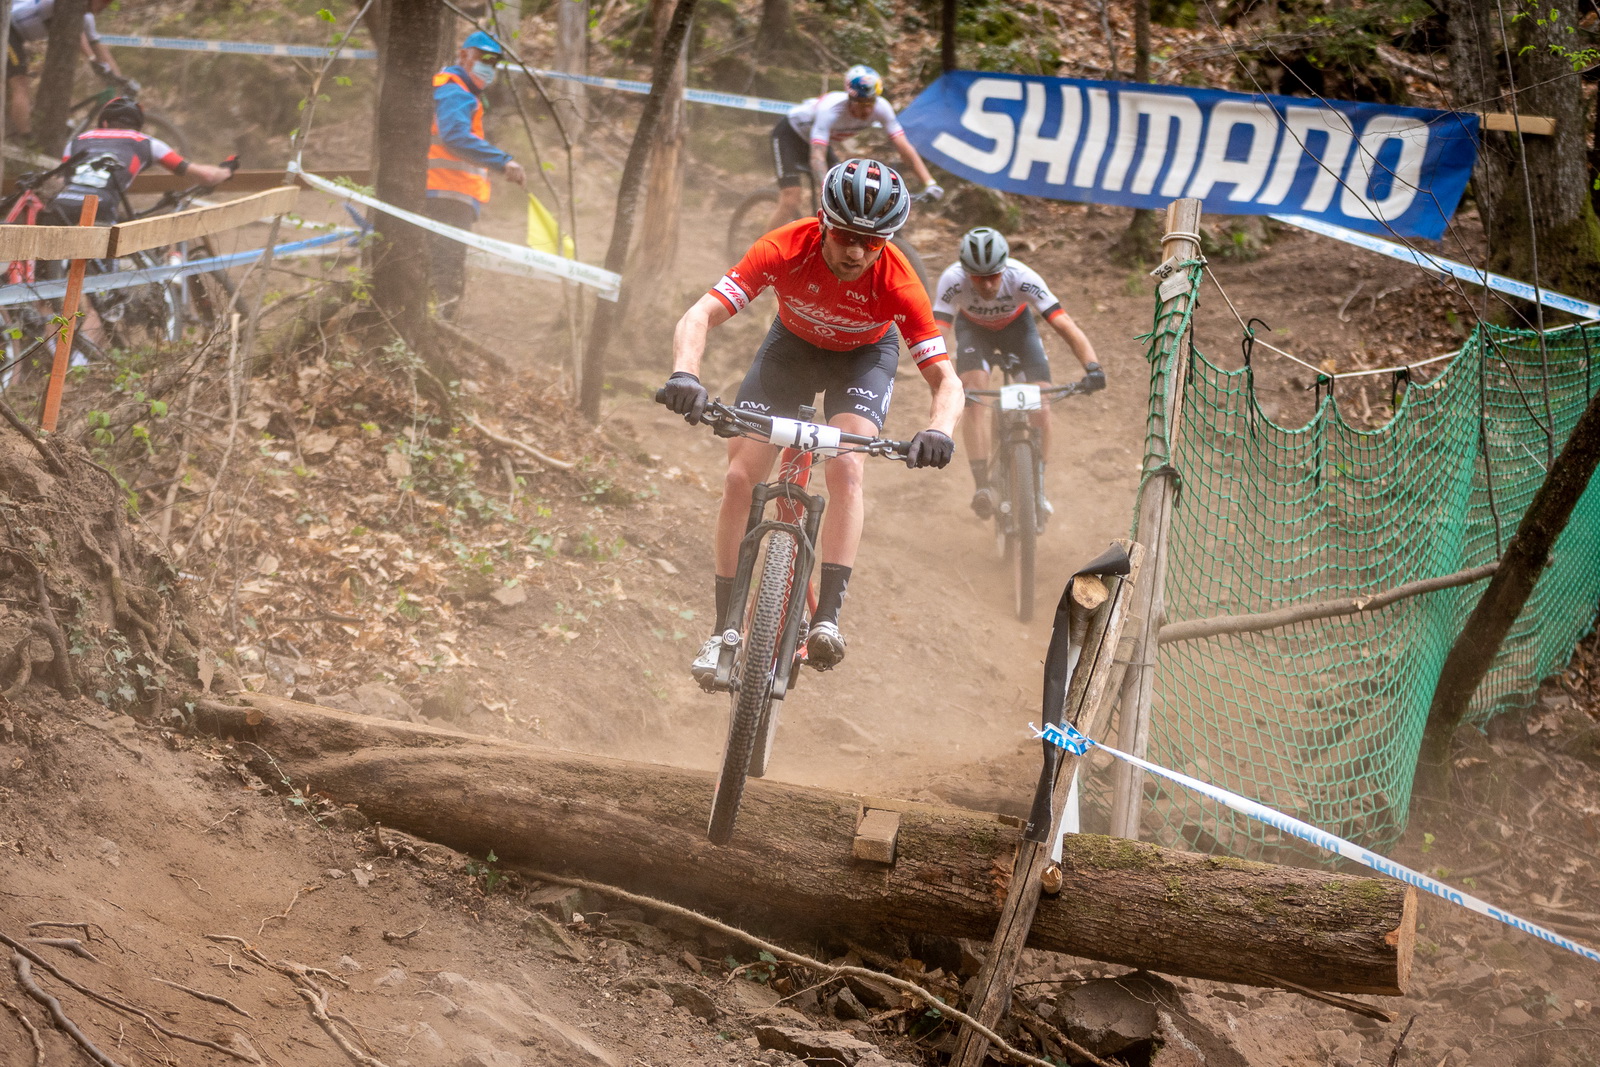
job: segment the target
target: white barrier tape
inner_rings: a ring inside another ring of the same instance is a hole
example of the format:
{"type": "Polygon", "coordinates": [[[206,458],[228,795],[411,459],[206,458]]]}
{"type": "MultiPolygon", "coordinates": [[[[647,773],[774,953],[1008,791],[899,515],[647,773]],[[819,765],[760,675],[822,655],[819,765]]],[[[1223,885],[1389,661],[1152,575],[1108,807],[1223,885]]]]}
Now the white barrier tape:
{"type": "MultiPolygon", "coordinates": [[[[746,110],[785,115],[795,107],[795,103],[738,94],[688,88],[684,95],[689,102],[709,104],[746,110]]],[[[639,94],[648,94],[651,88],[650,82],[578,74],[533,68],[530,73],[542,77],[579,83],[590,86],[617,90],[639,94]]],[[[521,69],[506,64],[507,69],[521,69]]]]}
{"type": "MultiPolygon", "coordinates": [[[[282,44],[258,44],[249,42],[102,34],[100,40],[107,45],[198,52],[202,53],[317,58],[327,58],[331,50],[324,47],[282,44]]],[[[787,114],[795,103],[745,95],[689,88],[685,90],[685,99],[692,102],[774,114],[787,114]]],[[[648,95],[651,85],[647,82],[536,69],[531,72],[541,77],[577,82],[591,86],[648,95]]],[[[336,58],[365,60],[377,58],[376,50],[340,48],[336,58]]],[[[509,64],[501,64],[508,69],[521,69],[509,64]]]]}
{"type": "MultiPolygon", "coordinates": [[[[314,58],[327,58],[331,50],[327,47],[281,44],[260,44],[249,42],[125,35],[101,34],[100,41],[109,46],[131,47],[211,53],[314,58]]],[[[370,49],[339,48],[338,59],[375,59],[378,52],[370,49]]]]}
{"type": "Polygon", "coordinates": [[[1187,787],[1253,819],[1274,827],[1325,850],[1361,864],[1474,912],[1485,915],[1589,960],[1600,963],[1600,952],[1526,920],[1384,857],[1375,855],[1350,842],[1247,798],[1112,748],[1085,736],[1070,724],[1048,724],[1043,731],[1030,724],[1036,736],[1081,757],[1092,746],[1134,766],[1187,787]]]}
{"type": "Polygon", "coordinates": [[[602,299],[617,301],[621,279],[619,274],[573,260],[451,227],[346,188],[303,170],[297,163],[291,162],[290,168],[312,187],[329,195],[366,206],[494,256],[596,289],[602,299]]]}
{"type": "Polygon", "coordinates": [[[1537,301],[1547,307],[1570,313],[1584,319],[1600,319],[1600,305],[1592,303],[1500,275],[1483,271],[1463,264],[1308,217],[1274,214],[1269,216],[1275,220],[1416,265],[1428,271],[1449,276],[1529,301],[1537,301]]]}
{"type": "MultiPolygon", "coordinates": [[[[180,263],[85,277],[82,287],[84,293],[104,292],[144,285],[164,283],[177,277],[226,269],[247,263],[263,255],[267,249],[263,248],[180,263]]],[[[40,282],[0,285],[0,307],[11,307],[46,300],[57,300],[64,296],[67,283],[64,279],[40,282]]],[[[289,258],[316,254],[321,247],[360,236],[360,231],[347,228],[302,241],[276,246],[275,258],[289,258]]]]}

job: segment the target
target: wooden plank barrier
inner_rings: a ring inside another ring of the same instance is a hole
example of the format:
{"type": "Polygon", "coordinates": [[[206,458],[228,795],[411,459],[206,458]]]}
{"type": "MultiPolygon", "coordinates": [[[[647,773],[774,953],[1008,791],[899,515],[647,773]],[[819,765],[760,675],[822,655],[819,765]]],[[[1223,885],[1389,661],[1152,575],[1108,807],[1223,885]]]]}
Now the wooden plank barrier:
{"type": "Polygon", "coordinates": [[[299,191],[296,186],[284,186],[216,205],[119,224],[111,228],[110,257],[122,256],[146,249],[163,246],[243,226],[262,218],[287,212],[293,207],[299,191]]]}
{"type": "Polygon", "coordinates": [[[20,260],[75,260],[107,257],[110,244],[110,229],[101,227],[0,225],[0,264],[20,260]]]}

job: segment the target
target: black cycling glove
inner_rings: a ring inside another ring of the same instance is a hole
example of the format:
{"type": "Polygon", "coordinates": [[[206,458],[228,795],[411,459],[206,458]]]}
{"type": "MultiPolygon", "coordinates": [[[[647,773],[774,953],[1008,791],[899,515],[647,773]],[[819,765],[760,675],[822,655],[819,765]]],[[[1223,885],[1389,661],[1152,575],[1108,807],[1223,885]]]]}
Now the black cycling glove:
{"type": "Polygon", "coordinates": [[[685,371],[674,371],[663,386],[661,402],[672,411],[683,416],[688,423],[694,425],[700,422],[708,402],[708,393],[696,375],[685,371]]]}
{"type": "Polygon", "coordinates": [[[1099,362],[1092,362],[1086,365],[1082,383],[1085,392],[1091,393],[1106,389],[1106,378],[1099,362]]]}
{"type": "Polygon", "coordinates": [[[925,429],[917,433],[911,440],[906,457],[907,467],[917,468],[929,466],[943,468],[951,461],[955,450],[955,445],[951,437],[940,431],[932,429],[925,429]]]}

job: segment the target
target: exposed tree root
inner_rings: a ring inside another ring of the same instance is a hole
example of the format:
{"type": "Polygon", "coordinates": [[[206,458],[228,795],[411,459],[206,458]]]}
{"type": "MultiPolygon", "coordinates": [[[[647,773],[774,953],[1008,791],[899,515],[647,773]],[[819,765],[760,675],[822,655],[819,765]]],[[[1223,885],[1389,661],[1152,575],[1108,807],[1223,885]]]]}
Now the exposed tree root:
{"type": "Polygon", "coordinates": [[[95,963],[100,963],[99,959],[83,945],[79,939],[71,938],[30,938],[30,943],[58,948],[95,963]]]}
{"type": "Polygon", "coordinates": [[[249,1012],[222,996],[201,991],[178,983],[152,976],[154,981],[179,990],[204,1001],[222,1006],[236,1013],[248,1018],[253,1018],[249,1012]]]}
{"type": "Polygon", "coordinates": [[[81,984],[64,974],[24,944],[0,932],[0,941],[13,949],[15,953],[81,994],[123,1013],[139,1018],[162,1035],[210,1049],[249,1063],[260,1063],[257,1059],[215,1042],[176,1031],[164,1025],[152,1014],[119,998],[103,993],[81,984]]]}
{"type": "Polygon", "coordinates": [[[15,1015],[30,1037],[35,1053],[34,1067],[45,1067],[45,1049],[41,1035],[35,1025],[28,1018],[17,1005],[0,996],[0,1005],[15,1015]]]}
{"type": "Polygon", "coordinates": [[[270,961],[257,949],[244,939],[231,935],[204,934],[205,939],[218,943],[237,945],[244,956],[259,966],[286,976],[294,983],[296,993],[306,1000],[309,1012],[314,1020],[352,1061],[363,1067],[388,1067],[384,1062],[371,1055],[355,1024],[345,1016],[328,1012],[329,993],[316,979],[324,977],[348,989],[348,982],[331,972],[299,964],[291,960],[270,961]],[[343,1023],[363,1046],[359,1047],[337,1028],[336,1023],[343,1023]]]}
{"type": "Polygon", "coordinates": [[[99,1049],[66,1014],[58,999],[41,988],[32,978],[30,961],[20,949],[12,954],[11,961],[19,982],[28,994],[48,1010],[57,1028],[74,1040],[91,1060],[103,1067],[121,1067],[118,1063],[99,1049]]]}
{"type": "MultiPolygon", "coordinates": [[[[834,966],[793,951],[690,909],[603,883],[529,870],[527,876],[543,881],[587,889],[602,895],[684,918],[743,941],[780,959],[818,973],[835,977],[854,976],[882,982],[911,995],[946,1018],[969,1026],[987,1040],[994,1049],[1012,1061],[1037,1067],[1057,1067],[1051,1061],[1036,1057],[1013,1046],[977,1020],[951,1006],[921,986],[879,971],[855,966],[834,966]]],[[[1114,1066],[1098,1060],[1105,1067],[1114,1066]]]]}
{"type": "Polygon", "coordinates": [[[33,429],[24,422],[8,404],[0,400],[0,414],[6,421],[29,441],[44,459],[51,472],[60,477],[68,476],[68,469],[60,457],[33,429]]]}

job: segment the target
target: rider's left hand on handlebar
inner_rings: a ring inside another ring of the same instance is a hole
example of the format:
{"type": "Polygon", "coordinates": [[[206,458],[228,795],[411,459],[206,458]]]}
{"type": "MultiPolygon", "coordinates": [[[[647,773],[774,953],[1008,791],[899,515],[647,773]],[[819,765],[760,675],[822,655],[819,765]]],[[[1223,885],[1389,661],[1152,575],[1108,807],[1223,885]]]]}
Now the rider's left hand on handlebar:
{"type": "Polygon", "coordinates": [[[913,468],[932,466],[938,468],[945,468],[954,456],[955,445],[951,437],[941,431],[933,429],[925,429],[917,433],[910,441],[906,457],[907,466],[913,468]]]}
{"type": "Polygon", "coordinates": [[[230,174],[236,173],[240,166],[239,156],[236,154],[228,157],[221,161],[218,166],[229,171],[230,174]]]}
{"type": "Polygon", "coordinates": [[[1106,378],[1099,362],[1091,362],[1085,366],[1085,373],[1081,381],[1084,391],[1090,393],[1102,390],[1106,387],[1106,378]]]}
{"type": "Polygon", "coordinates": [[[938,183],[929,183],[925,188],[923,194],[926,199],[934,201],[942,200],[945,190],[938,183]]]}
{"type": "Polygon", "coordinates": [[[676,371],[670,375],[661,391],[661,402],[675,413],[683,416],[690,425],[698,424],[701,420],[709,400],[708,392],[695,375],[686,371],[676,371]]]}

